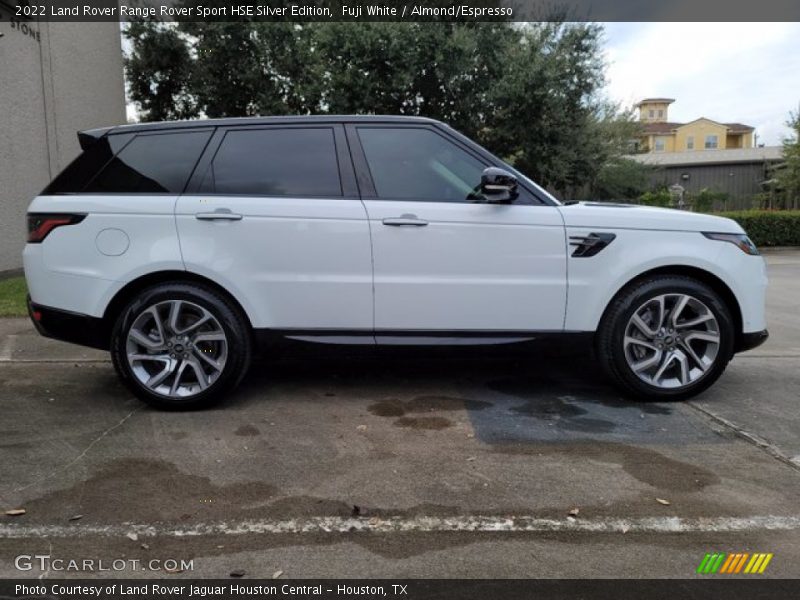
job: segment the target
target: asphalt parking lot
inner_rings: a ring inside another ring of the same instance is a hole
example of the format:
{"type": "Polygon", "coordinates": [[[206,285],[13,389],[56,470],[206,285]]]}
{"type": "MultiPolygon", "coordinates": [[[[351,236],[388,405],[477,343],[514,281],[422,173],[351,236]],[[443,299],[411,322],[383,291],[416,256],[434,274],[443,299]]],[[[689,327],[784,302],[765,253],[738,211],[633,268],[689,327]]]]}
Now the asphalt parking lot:
{"type": "MultiPolygon", "coordinates": [[[[121,387],[105,354],[39,338],[23,318],[0,321],[0,577],[78,577],[91,573],[16,570],[14,557],[44,553],[60,559],[193,559],[193,570],[167,573],[171,577],[225,577],[237,570],[251,577],[692,577],[705,552],[774,552],[764,577],[800,577],[800,251],[770,252],[769,342],[734,359],[722,379],[709,391],[689,403],[631,404],[605,383],[589,357],[574,353],[537,357],[454,355],[437,360],[421,355],[295,359],[257,365],[238,392],[218,409],[191,413],[164,413],[147,408],[121,387]],[[23,516],[2,516],[2,511],[24,507],[23,516]]],[[[154,574],[128,567],[97,575],[143,577],[154,574]]]]}

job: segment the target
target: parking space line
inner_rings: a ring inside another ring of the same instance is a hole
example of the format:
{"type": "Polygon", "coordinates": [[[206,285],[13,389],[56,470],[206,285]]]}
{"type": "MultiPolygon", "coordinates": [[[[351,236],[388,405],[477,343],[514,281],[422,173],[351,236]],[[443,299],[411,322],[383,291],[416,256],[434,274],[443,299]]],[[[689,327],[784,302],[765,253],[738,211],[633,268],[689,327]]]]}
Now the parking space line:
{"type": "Polygon", "coordinates": [[[800,461],[795,457],[790,457],[783,453],[777,446],[760,436],[746,430],[742,427],[731,421],[702,406],[695,401],[687,401],[687,405],[718,424],[730,430],[737,436],[761,449],[774,458],[796,469],[800,470],[800,461]]]}
{"type": "Polygon", "coordinates": [[[27,363],[63,364],[82,363],[110,363],[111,359],[71,358],[73,359],[49,359],[45,358],[39,359],[19,359],[0,356],[0,363],[12,364],[27,363]]]}
{"type": "Polygon", "coordinates": [[[746,359],[763,359],[767,358],[772,359],[795,359],[800,358],[800,353],[792,352],[780,352],[782,353],[763,354],[759,353],[755,354],[746,354],[736,355],[735,359],[739,360],[746,359]]]}
{"type": "Polygon", "coordinates": [[[103,431],[95,438],[75,457],[65,465],[34,481],[24,486],[16,488],[13,492],[20,492],[42,483],[63,472],[69,469],[84,458],[91,450],[94,446],[102,440],[112,432],[120,427],[137,412],[141,408],[137,407],[126,415],[120,421],[103,431]]]}
{"type": "Polygon", "coordinates": [[[97,537],[127,537],[135,540],[141,537],[193,537],[215,535],[379,533],[444,533],[467,532],[498,533],[531,532],[551,533],[555,532],[588,533],[676,533],[713,532],[717,533],[765,531],[784,531],[800,529],[800,517],[764,515],[747,517],[707,517],[685,518],[672,516],[631,518],[576,518],[554,519],[529,516],[500,517],[494,516],[467,516],[437,517],[433,516],[364,518],[325,516],[280,520],[252,520],[176,526],[155,524],[87,525],[32,525],[0,524],[0,537],[14,539],[39,537],[56,538],[97,537]]]}
{"type": "Polygon", "coordinates": [[[2,350],[0,350],[0,361],[9,361],[12,359],[13,351],[16,341],[18,335],[12,334],[7,335],[3,343],[2,350]]]}

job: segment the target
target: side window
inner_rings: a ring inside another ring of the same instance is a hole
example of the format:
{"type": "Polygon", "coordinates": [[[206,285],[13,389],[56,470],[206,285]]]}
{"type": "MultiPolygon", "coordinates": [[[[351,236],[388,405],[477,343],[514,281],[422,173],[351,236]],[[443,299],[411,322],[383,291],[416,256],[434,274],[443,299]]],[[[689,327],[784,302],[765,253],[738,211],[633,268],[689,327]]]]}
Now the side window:
{"type": "Polygon", "coordinates": [[[225,135],[200,187],[201,192],[209,193],[239,195],[296,196],[342,196],[342,191],[333,129],[326,127],[311,128],[280,128],[237,130],[230,131],[225,135]]]}
{"type": "Polygon", "coordinates": [[[357,129],[377,194],[381,198],[422,200],[444,202],[462,202],[471,200],[474,189],[479,185],[485,165],[445,138],[429,129],[419,128],[384,128],[361,127],[357,129]]]}
{"type": "Polygon", "coordinates": [[[204,132],[190,132],[138,135],[118,153],[86,188],[85,192],[106,193],[166,193],[181,194],[211,134],[210,130],[204,132]]]}
{"type": "Polygon", "coordinates": [[[95,142],[55,177],[42,193],[43,195],[72,194],[82,192],[86,186],[98,173],[120,150],[132,138],[131,134],[105,136],[95,142]]]}

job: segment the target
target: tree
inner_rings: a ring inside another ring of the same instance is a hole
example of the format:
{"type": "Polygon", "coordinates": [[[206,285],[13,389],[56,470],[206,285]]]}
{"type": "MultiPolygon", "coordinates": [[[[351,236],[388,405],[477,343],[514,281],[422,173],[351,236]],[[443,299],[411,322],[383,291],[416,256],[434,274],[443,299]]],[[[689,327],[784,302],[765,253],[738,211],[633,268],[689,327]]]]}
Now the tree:
{"type": "Polygon", "coordinates": [[[702,188],[698,193],[689,196],[692,207],[695,212],[710,212],[715,208],[724,211],[731,196],[726,192],[706,188],[702,188]]]}
{"type": "Polygon", "coordinates": [[[649,188],[651,167],[624,158],[621,154],[630,149],[631,143],[641,125],[634,118],[632,111],[620,109],[619,105],[606,101],[598,104],[587,125],[588,134],[583,138],[582,161],[580,167],[581,179],[585,180],[593,198],[600,199],[634,199],[649,188]]]}
{"type": "Polygon", "coordinates": [[[132,50],[125,59],[125,68],[130,96],[139,106],[142,119],[148,121],[192,118],[198,115],[197,102],[190,94],[188,84],[194,64],[190,54],[188,43],[175,26],[146,21],[137,21],[129,24],[125,30],[125,35],[131,43],[132,50]]]}
{"type": "Polygon", "coordinates": [[[668,207],[672,205],[672,197],[667,189],[658,189],[660,190],[648,191],[641,195],[638,199],[638,203],[649,206],[668,207]]]}
{"type": "Polygon", "coordinates": [[[600,46],[601,27],[595,24],[551,22],[524,25],[502,22],[339,23],[335,22],[270,23],[256,22],[185,22],[174,24],[132,23],[125,32],[132,48],[126,64],[131,99],[138,105],[145,121],[176,118],[320,113],[420,115],[440,119],[473,138],[551,190],[565,194],[595,180],[602,166],[623,152],[630,136],[630,115],[602,98],[605,67],[600,46]]]}
{"type": "Polygon", "coordinates": [[[615,158],[607,163],[600,169],[591,189],[591,198],[601,200],[634,200],[642,196],[651,186],[649,174],[651,167],[627,158],[615,158]]]}
{"type": "Polygon", "coordinates": [[[792,130],[792,134],[783,140],[783,149],[784,165],[775,171],[775,187],[782,202],[782,208],[793,209],[800,207],[800,106],[795,114],[791,112],[787,124],[792,130]]]}

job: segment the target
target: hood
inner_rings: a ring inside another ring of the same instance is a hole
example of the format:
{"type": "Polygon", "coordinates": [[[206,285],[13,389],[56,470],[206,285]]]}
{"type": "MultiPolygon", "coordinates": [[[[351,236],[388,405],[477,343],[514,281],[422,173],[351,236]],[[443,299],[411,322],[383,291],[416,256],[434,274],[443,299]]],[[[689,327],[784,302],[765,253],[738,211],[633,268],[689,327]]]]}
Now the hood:
{"type": "Polygon", "coordinates": [[[566,204],[559,207],[566,226],[571,227],[616,228],[673,231],[698,231],[726,233],[743,233],[742,228],[732,219],[681,210],[638,205],[595,202],[580,202],[573,204],[566,204]]]}

